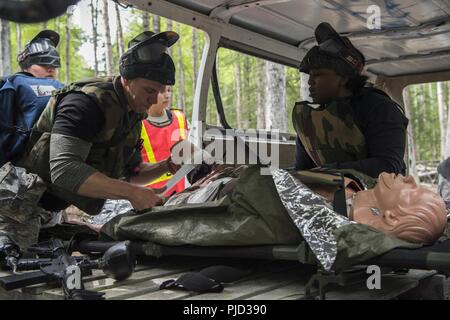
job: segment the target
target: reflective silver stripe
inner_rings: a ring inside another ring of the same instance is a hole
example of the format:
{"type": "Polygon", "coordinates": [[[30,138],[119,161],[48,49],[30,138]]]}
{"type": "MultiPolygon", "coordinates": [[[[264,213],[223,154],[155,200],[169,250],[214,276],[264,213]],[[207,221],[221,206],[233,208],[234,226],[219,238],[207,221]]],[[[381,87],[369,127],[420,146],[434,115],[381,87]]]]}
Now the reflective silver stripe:
{"type": "Polygon", "coordinates": [[[334,231],[342,226],[354,223],[347,218],[333,211],[331,205],[321,196],[316,194],[297,179],[284,170],[272,168],[270,170],[278,193],[283,204],[292,220],[299,230],[318,260],[326,271],[330,271],[333,265],[337,255],[337,245],[334,231]]]}

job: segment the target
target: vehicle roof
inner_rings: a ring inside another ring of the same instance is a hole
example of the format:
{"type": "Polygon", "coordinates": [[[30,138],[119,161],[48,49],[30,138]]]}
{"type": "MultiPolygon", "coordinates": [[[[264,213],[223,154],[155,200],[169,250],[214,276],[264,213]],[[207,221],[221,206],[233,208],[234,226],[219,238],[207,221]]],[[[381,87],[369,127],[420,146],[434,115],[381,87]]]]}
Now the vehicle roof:
{"type": "Polygon", "coordinates": [[[315,45],[314,29],[321,22],[326,21],[332,24],[338,32],[347,36],[365,55],[367,62],[367,71],[375,75],[381,75],[389,77],[411,74],[419,74],[450,70],[450,2],[446,0],[314,0],[307,1],[289,0],[167,0],[169,2],[207,16],[228,21],[232,25],[266,36],[292,46],[308,49],[315,45]],[[371,30],[367,29],[368,8],[372,5],[377,5],[381,10],[381,30],[371,30]]]}

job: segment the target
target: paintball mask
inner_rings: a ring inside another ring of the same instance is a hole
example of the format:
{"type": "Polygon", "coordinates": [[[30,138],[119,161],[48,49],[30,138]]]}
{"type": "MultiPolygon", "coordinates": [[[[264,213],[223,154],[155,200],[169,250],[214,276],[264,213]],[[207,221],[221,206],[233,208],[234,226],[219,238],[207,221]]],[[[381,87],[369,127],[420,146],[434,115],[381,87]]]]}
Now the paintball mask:
{"type": "Polygon", "coordinates": [[[129,42],[129,48],[122,56],[120,60],[120,73],[125,79],[143,78],[156,81],[165,85],[175,85],[175,66],[172,59],[167,52],[167,49],[175,43],[179,38],[178,34],[172,31],[168,31],[157,34],[147,31],[142,33],[129,42]]]}
{"type": "Polygon", "coordinates": [[[347,37],[342,37],[334,30],[330,24],[326,23],[322,23],[315,29],[315,37],[318,43],[318,45],[310,49],[302,61],[299,68],[301,72],[309,73],[310,69],[328,68],[336,70],[340,75],[348,75],[361,74],[365,63],[365,59],[362,53],[354,47],[347,37]]]}
{"type": "Polygon", "coordinates": [[[22,52],[18,54],[17,60],[21,68],[24,69],[28,68],[32,65],[49,65],[58,68],[61,66],[60,61],[60,57],[56,49],[59,42],[59,36],[56,32],[49,30],[42,31],[31,40],[29,44],[27,44],[22,52]]]}

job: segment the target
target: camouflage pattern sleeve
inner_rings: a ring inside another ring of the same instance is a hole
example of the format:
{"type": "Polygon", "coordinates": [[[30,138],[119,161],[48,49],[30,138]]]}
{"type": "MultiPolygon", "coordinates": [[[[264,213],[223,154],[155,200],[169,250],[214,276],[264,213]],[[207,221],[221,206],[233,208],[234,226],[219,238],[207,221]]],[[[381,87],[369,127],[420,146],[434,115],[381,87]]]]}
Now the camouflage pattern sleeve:
{"type": "Polygon", "coordinates": [[[34,174],[27,173],[25,169],[13,166],[11,163],[7,163],[0,168],[0,206],[3,210],[0,210],[0,236],[7,236],[15,242],[20,248],[24,249],[37,242],[40,226],[39,210],[37,210],[37,206],[40,199],[46,188],[45,184],[41,178],[34,174]]]}

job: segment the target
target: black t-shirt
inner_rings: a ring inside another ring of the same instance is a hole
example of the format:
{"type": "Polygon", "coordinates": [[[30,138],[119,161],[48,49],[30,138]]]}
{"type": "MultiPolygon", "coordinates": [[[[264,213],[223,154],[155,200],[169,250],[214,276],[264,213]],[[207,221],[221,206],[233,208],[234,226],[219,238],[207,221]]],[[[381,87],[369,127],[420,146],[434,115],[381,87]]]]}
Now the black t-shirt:
{"type": "Polygon", "coordinates": [[[92,142],[93,138],[100,132],[105,123],[105,118],[103,113],[94,101],[86,95],[81,93],[70,93],[62,99],[57,108],[54,125],[51,133],[56,133],[76,137],[88,142],[92,142]]]}
{"type": "MultiPolygon", "coordinates": [[[[61,100],[57,107],[54,124],[52,129],[52,133],[62,134],[78,138],[88,142],[93,142],[94,139],[103,128],[105,124],[105,117],[99,106],[89,97],[82,93],[70,93],[61,100]]],[[[132,150],[124,150],[124,156],[129,159],[125,165],[124,170],[125,175],[129,176],[135,174],[134,170],[142,161],[140,150],[131,154],[132,150]]]]}
{"type": "MultiPolygon", "coordinates": [[[[357,161],[325,164],[324,167],[343,169],[354,169],[373,177],[377,177],[381,172],[398,173],[404,174],[406,168],[403,158],[405,150],[406,135],[406,131],[408,120],[400,110],[398,105],[387,96],[374,89],[368,88],[363,88],[360,93],[352,97],[352,105],[355,118],[355,122],[363,134],[365,138],[366,145],[368,149],[368,158],[357,161]]],[[[310,169],[316,166],[305,150],[297,136],[296,147],[296,169],[301,170],[310,169]]]]}

